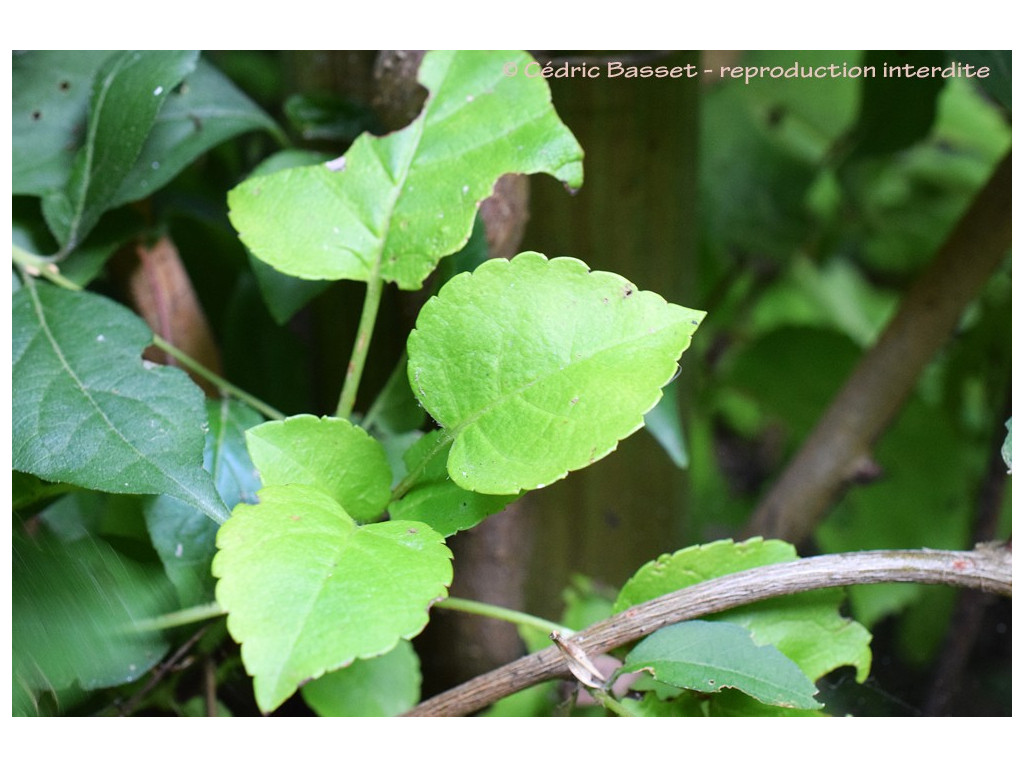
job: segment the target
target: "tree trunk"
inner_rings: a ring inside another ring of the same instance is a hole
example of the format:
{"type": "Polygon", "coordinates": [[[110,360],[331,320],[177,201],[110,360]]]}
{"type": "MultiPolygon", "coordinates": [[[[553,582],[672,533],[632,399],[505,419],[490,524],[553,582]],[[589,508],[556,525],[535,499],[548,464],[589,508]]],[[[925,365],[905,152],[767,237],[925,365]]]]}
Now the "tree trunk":
{"type": "MultiPolygon", "coordinates": [[[[585,182],[580,192],[573,197],[549,177],[533,177],[531,217],[522,246],[553,256],[571,256],[585,261],[592,269],[617,272],[644,289],[655,291],[670,301],[691,306],[696,245],[696,158],[698,127],[698,79],[638,79],[608,78],[602,65],[600,78],[551,80],[555,108],[585,149],[585,182]]],[[[526,496],[535,542],[530,565],[527,610],[554,618],[561,611],[561,593],[572,573],[581,573],[617,587],[646,561],[685,543],[685,473],[676,467],[649,434],[636,433],[595,466],[573,473],[549,488],[526,496]]],[[[674,66],[699,63],[696,53],[660,55],[652,64],[674,66]]],[[[595,55],[598,62],[644,58],[647,54],[595,55]]],[[[686,356],[678,385],[686,389],[686,356]]],[[[537,55],[542,64],[556,56],[537,55]]]]}

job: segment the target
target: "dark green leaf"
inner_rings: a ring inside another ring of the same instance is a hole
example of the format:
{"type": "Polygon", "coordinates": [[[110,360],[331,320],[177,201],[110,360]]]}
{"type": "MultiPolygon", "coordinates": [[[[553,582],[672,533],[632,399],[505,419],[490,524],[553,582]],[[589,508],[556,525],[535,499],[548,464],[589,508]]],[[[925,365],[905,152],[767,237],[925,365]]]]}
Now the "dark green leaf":
{"type": "Polygon", "coordinates": [[[172,90],[195,66],[199,55],[193,51],[126,51],[115,54],[103,62],[94,79],[84,140],[76,155],[70,176],[64,188],[48,194],[44,199],[43,211],[50,228],[66,253],[74,249],[86,236],[106,210],[116,206],[122,185],[134,168],[159,112],[172,90]]]}
{"type": "Polygon", "coordinates": [[[689,463],[682,426],[676,387],[672,384],[668,384],[663,390],[664,395],[655,407],[644,416],[644,428],[656,439],[676,466],[681,469],[685,469],[689,463]]]}
{"type": "MultiPolygon", "coordinates": [[[[857,668],[859,681],[865,679],[870,668],[870,636],[862,626],[841,616],[838,610],[844,599],[843,590],[831,589],[777,598],[722,613],[717,618],[749,629],[758,645],[773,645],[796,663],[807,677],[814,680],[840,666],[849,665],[857,668]]],[[[619,612],[658,596],[716,577],[760,566],[798,559],[791,544],[780,541],[755,538],[738,544],[727,540],[687,548],[644,565],[623,587],[615,604],[615,611],[619,612]]]]}
{"type": "Polygon", "coordinates": [[[100,540],[88,537],[72,542],[59,542],[42,533],[32,539],[16,533],[14,541],[12,612],[17,618],[12,627],[14,715],[33,714],[40,693],[52,691],[61,699],[60,693],[75,684],[86,690],[112,686],[135,680],[159,661],[169,646],[159,634],[138,629],[135,625],[173,608],[173,598],[162,575],[143,568],[115,552],[100,540]]]}
{"type": "MultiPolygon", "coordinates": [[[[207,517],[195,515],[192,508],[172,496],[162,495],[149,502],[143,510],[152,543],[164,565],[165,571],[177,590],[183,607],[213,601],[214,581],[210,572],[210,564],[216,551],[215,538],[219,525],[207,517]]],[[[249,457],[245,443],[245,431],[263,421],[263,417],[242,403],[225,399],[206,401],[209,424],[204,452],[204,467],[213,477],[219,495],[229,509],[240,503],[255,503],[260,485],[259,477],[249,457]]]]}
{"type": "Polygon", "coordinates": [[[771,645],[757,646],[749,631],[733,624],[722,622],[688,621],[661,629],[641,641],[626,657],[622,673],[649,670],[657,680],[682,688],[704,692],[716,692],[726,688],[739,689],[765,703],[777,706],[804,709],[821,708],[821,703],[814,701],[815,685],[792,661],[771,645]]]}
{"type": "Polygon", "coordinates": [[[383,388],[367,412],[362,423],[366,429],[391,437],[408,434],[422,427],[425,419],[425,413],[415,398],[409,385],[407,373],[407,357],[403,355],[389,377],[383,388]]]}
{"type": "Polygon", "coordinates": [[[1012,51],[1006,50],[987,50],[983,51],[948,51],[947,53],[953,60],[972,65],[976,71],[983,67],[989,69],[986,77],[977,80],[987,93],[1002,105],[1008,112],[1012,110],[1012,51]]]}
{"type": "Polygon", "coordinates": [[[914,73],[921,67],[941,66],[945,63],[941,51],[866,51],[863,65],[876,67],[877,76],[861,79],[862,94],[859,120],[854,129],[854,154],[874,154],[895,152],[906,148],[924,139],[932,128],[937,112],[937,100],[946,80],[940,77],[887,76],[883,73],[907,67],[914,73]]]}
{"type": "Polygon", "coordinates": [[[220,523],[228,516],[209,475],[201,467],[206,416],[201,392],[181,370],[144,363],[140,354],[153,338],[148,326],[128,310],[98,295],[70,292],[31,282],[13,296],[13,468],[55,482],[64,482],[113,493],[173,495],[220,523]]]}
{"type": "Polygon", "coordinates": [[[139,156],[108,205],[114,207],[149,196],[172,179],[187,165],[209,149],[239,134],[256,130],[279,133],[279,129],[271,119],[214,67],[203,60],[199,60],[194,71],[187,75],[181,85],[171,91],[155,120],[139,156]]]}
{"type": "Polygon", "coordinates": [[[113,54],[109,51],[22,51],[14,54],[12,60],[13,103],[12,108],[12,194],[42,196],[51,190],[63,188],[69,179],[75,154],[83,140],[93,77],[105,60],[113,54]]]}
{"type": "Polygon", "coordinates": [[[324,140],[348,145],[364,132],[379,132],[379,126],[375,113],[369,108],[334,94],[326,93],[316,94],[294,94],[287,99],[284,105],[284,111],[290,123],[306,141],[324,140]]]}

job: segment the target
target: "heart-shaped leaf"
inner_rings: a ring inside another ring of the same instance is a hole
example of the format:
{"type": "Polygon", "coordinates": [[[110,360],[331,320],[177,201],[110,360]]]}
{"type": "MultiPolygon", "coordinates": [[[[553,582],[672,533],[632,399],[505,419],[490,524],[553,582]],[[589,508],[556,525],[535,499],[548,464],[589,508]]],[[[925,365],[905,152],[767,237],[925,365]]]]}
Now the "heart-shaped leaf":
{"type": "Polygon", "coordinates": [[[65,482],[110,493],[169,494],[200,510],[219,524],[228,514],[210,475],[203,470],[204,425],[207,417],[201,390],[179,369],[145,363],[140,356],[152,339],[152,332],[134,313],[101,296],[84,292],[74,293],[29,281],[12,297],[13,404],[13,468],[55,482],[65,482]]]}
{"type": "Polygon", "coordinates": [[[405,289],[417,289],[441,258],[457,251],[468,240],[478,205],[490,195],[497,178],[508,173],[549,173],[575,189],[582,184],[582,149],[551,107],[550,92],[544,78],[506,77],[506,64],[523,71],[530,60],[527,54],[492,51],[432,51],[425,56],[418,77],[430,94],[420,115],[406,128],[379,138],[365,133],[355,141],[341,162],[287,170],[247,181],[229,193],[230,219],[251,251],[279,271],[308,279],[347,279],[367,281],[379,275],[405,289]]]}
{"type": "Polygon", "coordinates": [[[249,430],[245,436],[249,452],[265,486],[299,484],[314,487],[330,496],[359,522],[375,519],[383,512],[390,498],[391,470],[383,446],[361,429],[342,419],[300,415],[281,421],[267,422],[249,430]]]}
{"type": "Polygon", "coordinates": [[[451,556],[441,536],[424,524],[394,521],[358,526],[334,499],[316,489],[299,485],[263,488],[258,506],[239,505],[218,533],[213,572],[218,579],[217,600],[228,612],[228,630],[242,646],[243,663],[253,677],[257,703],[264,712],[277,708],[304,681],[350,664],[355,658],[368,658],[388,652],[402,638],[408,639],[419,633],[427,622],[429,605],[445,596],[452,577],[451,556]]]}
{"type": "Polygon", "coordinates": [[[423,405],[453,441],[447,464],[449,475],[459,486],[482,493],[507,494],[542,487],[609,454],[619,441],[643,426],[645,414],[660,400],[662,388],[676,373],[676,363],[705,313],[670,304],[657,294],[641,291],[618,274],[590,271],[583,262],[570,258],[546,259],[542,254],[526,252],[509,261],[491,259],[472,273],[459,274],[423,307],[408,343],[410,384],[423,405]]]}

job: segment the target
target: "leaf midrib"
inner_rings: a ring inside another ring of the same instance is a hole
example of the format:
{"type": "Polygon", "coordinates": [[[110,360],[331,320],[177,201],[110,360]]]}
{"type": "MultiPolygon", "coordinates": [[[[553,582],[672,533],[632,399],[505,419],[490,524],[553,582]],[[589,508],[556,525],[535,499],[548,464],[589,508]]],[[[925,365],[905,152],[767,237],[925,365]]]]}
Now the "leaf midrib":
{"type": "Polygon", "coordinates": [[[28,289],[39,325],[61,367],[87,401],[115,436],[146,464],[154,468],[164,477],[170,480],[184,492],[186,499],[191,499],[208,516],[216,522],[221,523],[228,518],[219,510],[213,509],[193,493],[191,489],[173,474],[168,472],[139,449],[110,419],[105,411],[93,397],[89,389],[78,376],[65,356],[47,321],[44,308],[33,280],[29,279],[25,284],[28,289]]]}

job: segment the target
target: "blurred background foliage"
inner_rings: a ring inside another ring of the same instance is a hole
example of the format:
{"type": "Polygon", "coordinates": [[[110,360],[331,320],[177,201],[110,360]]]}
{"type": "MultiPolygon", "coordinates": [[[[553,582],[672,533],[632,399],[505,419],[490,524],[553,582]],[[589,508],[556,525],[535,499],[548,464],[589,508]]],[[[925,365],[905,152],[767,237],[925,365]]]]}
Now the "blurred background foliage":
{"type": "MultiPolygon", "coordinates": [[[[576,256],[594,268],[616,271],[669,299],[707,311],[654,436],[637,435],[604,462],[536,495],[524,517],[521,608],[586,624],[608,611],[607,593],[645,561],[683,546],[740,535],[753,509],[898,307],[903,290],[929,261],[1010,146],[1009,52],[770,52],[673,53],[674,60],[702,65],[787,65],[976,62],[993,68],[989,79],[799,79],[553,82],[554,105],[587,151],[585,189],[573,199],[549,179],[532,180],[530,218],[520,249],[576,256]]],[[[166,235],[175,244],[217,345],[225,377],[286,413],[331,413],[336,401],[362,301],[361,285],[300,283],[255,266],[227,221],[225,194],[283,146],[302,151],[274,163],[314,162],[341,155],[358,133],[390,125],[373,98],[374,52],[213,51],[202,55],[281,130],[249,129],[202,153],[154,195],[104,216],[89,249],[64,271],[93,289],[127,302],[108,247],[139,231],[166,235]]],[[[1006,437],[1011,378],[1011,273],[1009,258],[963,317],[953,339],[929,367],[900,416],[876,447],[874,472],[839,501],[801,553],[883,548],[971,548],[977,540],[1010,537],[1010,483],[1004,467],[990,461],[1006,437]],[[984,491],[999,484],[994,503],[984,491]]],[[[956,617],[957,594],[944,588],[896,585],[851,589],[850,612],[876,634],[874,671],[867,686],[853,686],[851,675],[833,674],[823,691],[839,713],[905,715],[930,713],[947,638],[965,630],[956,617]]],[[[16,521],[48,530],[40,552],[14,568],[35,575],[56,539],[94,541],[87,558],[59,567],[89,569],[118,588],[139,590],[145,603],[168,601],[172,583],[153,585],[159,560],[133,501],[80,491],[46,507],[63,490],[15,476],[16,521]],[[111,553],[119,553],[132,568],[118,572],[111,553]]],[[[252,714],[251,689],[221,623],[172,638],[181,655],[153,686],[143,677],[112,691],[76,683],[60,710],[77,714],[131,711],[141,714],[200,712],[204,679],[216,678],[219,713],[252,714]]],[[[1010,714],[1010,601],[991,600],[970,632],[975,640],[946,707],[955,714],[1010,714]]],[[[367,409],[398,363],[421,296],[387,293],[357,409],[367,409]]],[[[14,239],[49,253],[38,198],[28,189],[13,198],[14,239]]],[[[519,696],[503,714],[551,712],[550,688],[519,696]]],[[[469,266],[482,256],[479,232],[464,254],[444,261],[469,266]]],[[[165,649],[154,639],[129,650],[156,661],[165,649]]],[[[599,53],[595,61],[646,54],[599,53]]],[[[211,585],[189,584],[193,600],[211,585]]],[[[56,701],[43,697],[41,711],[55,712],[56,701]]],[[[308,711],[295,700],[281,714],[308,711]]]]}

